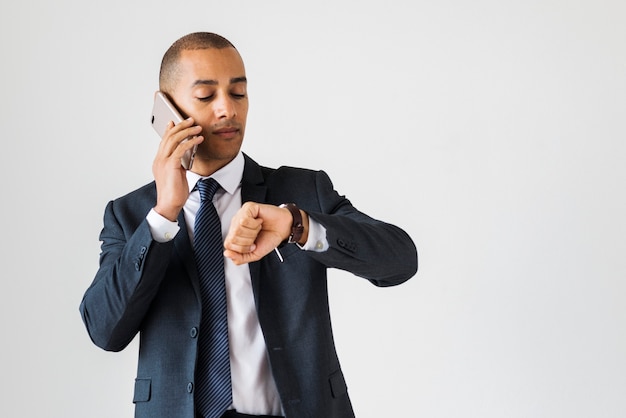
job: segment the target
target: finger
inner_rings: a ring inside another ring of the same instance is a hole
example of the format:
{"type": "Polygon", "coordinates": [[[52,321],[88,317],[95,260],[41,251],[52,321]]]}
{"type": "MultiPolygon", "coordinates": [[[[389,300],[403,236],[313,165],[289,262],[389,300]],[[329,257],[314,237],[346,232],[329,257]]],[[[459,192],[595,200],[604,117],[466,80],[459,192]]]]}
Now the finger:
{"type": "Polygon", "coordinates": [[[227,258],[231,259],[232,261],[235,265],[239,265],[244,264],[243,257],[243,255],[234,251],[228,250],[223,251],[223,255],[227,258]]]}
{"type": "Polygon", "coordinates": [[[251,253],[255,251],[257,247],[256,244],[253,243],[249,245],[243,245],[230,243],[224,245],[224,249],[228,251],[230,251],[237,254],[244,255],[251,253]]]}
{"type": "Polygon", "coordinates": [[[227,235],[227,239],[239,236],[244,237],[251,237],[255,238],[258,234],[262,227],[263,220],[259,218],[255,218],[253,213],[245,209],[245,205],[233,218],[227,235]]]}
{"type": "Polygon", "coordinates": [[[200,126],[195,125],[178,132],[172,132],[172,134],[164,139],[165,147],[170,149],[172,151],[176,149],[180,144],[184,143],[187,139],[196,137],[201,135],[202,129],[200,126]]]}
{"type": "Polygon", "coordinates": [[[177,125],[173,125],[173,121],[169,123],[163,136],[161,143],[162,150],[168,155],[170,155],[178,145],[182,143],[185,139],[199,135],[202,131],[202,127],[194,124],[193,118],[189,118],[181,122],[177,125]]]}
{"type": "Polygon", "coordinates": [[[233,251],[225,250],[223,254],[226,257],[232,260],[235,265],[240,265],[248,263],[259,260],[260,258],[256,253],[252,252],[243,254],[233,251]]]}
{"type": "Polygon", "coordinates": [[[177,160],[181,158],[186,152],[204,141],[204,136],[194,136],[190,137],[178,144],[171,154],[172,159],[177,160]]]}
{"type": "Polygon", "coordinates": [[[234,234],[230,236],[227,236],[227,240],[226,238],[224,244],[225,247],[236,246],[249,246],[255,243],[255,241],[258,235],[255,231],[251,231],[244,233],[234,234]]]}
{"type": "Polygon", "coordinates": [[[177,124],[170,120],[167,124],[164,132],[161,139],[162,139],[161,143],[162,145],[168,143],[170,138],[177,133],[185,129],[189,128],[193,126],[194,122],[192,118],[188,118],[177,124]]]}
{"type": "Polygon", "coordinates": [[[172,129],[166,136],[169,134],[168,140],[179,143],[183,141],[186,138],[198,135],[202,132],[202,126],[196,125],[185,127],[180,127],[180,124],[172,128],[172,129]]]}
{"type": "Polygon", "coordinates": [[[169,135],[175,134],[179,132],[194,126],[195,122],[193,118],[190,117],[176,124],[172,121],[169,122],[164,133],[163,137],[167,137],[169,135]]]}
{"type": "Polygon", "coordinates": [[[256,247],[255,242],[261,229],[261,224],[253,228],[249,228],[245,226],[240,226],[230,231],[224,242],[224,248],[240,253],[247,253],[255,250],[256,247]]]}

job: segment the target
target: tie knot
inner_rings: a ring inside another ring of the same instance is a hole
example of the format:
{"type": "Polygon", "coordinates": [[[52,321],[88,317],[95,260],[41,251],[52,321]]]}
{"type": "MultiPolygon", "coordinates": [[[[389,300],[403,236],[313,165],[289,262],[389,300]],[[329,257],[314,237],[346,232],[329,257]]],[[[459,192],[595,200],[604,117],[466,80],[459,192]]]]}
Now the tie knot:
{"type": "Polygon", "coordinates": [[[202,179],[197,182],[197,187],[199,191],[202,202],[207,201],[212,201],[215,192],[219,189],[220,185],[215,179],[211,178],[202,179]]]}

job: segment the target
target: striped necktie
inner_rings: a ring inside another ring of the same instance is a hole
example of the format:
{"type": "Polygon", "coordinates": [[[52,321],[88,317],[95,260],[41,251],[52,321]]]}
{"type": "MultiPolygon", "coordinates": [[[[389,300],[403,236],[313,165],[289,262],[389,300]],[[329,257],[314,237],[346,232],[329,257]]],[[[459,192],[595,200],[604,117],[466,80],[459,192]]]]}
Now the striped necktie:
{"type": "Polygon", "coordinates": [[[220,186],[213,178],[198,181],[197,186],[200,193],[201,204],[196,217],[194,228],[194,250],[200,281],[202,309],[198,346],[195,399],[197,411],[205,418],[219,418],[232,403],[232,395],[228,339],[228,332],[223,247],[220,219],[212,201],[214,195],[220,186]]]}

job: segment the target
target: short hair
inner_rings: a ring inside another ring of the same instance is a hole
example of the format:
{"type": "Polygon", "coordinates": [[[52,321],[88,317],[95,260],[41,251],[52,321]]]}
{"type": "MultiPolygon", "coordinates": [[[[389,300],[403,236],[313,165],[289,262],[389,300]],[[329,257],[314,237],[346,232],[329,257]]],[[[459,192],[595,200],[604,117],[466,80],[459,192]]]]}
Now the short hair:
{"type": "Polygon", "coordinates": [[[210,49],[213,48],[218,49],[222,49],[231,47],[236,49],[234,45],[227,39],[217,34],[209,32],[195,32],[184,36],[173,43],[166,52],[163,57],[161,64],[159,76],[159,89],[164,92],[170,93],[179,75],[179,69],[178,64],[181,53],[185,50],[210,49]]]}

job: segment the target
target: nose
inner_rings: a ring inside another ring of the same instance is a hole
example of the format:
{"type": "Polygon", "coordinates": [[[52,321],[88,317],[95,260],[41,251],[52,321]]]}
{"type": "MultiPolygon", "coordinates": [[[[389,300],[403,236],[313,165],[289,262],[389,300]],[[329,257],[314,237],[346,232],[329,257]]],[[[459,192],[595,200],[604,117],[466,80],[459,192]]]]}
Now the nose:
{"type": "Polygon", "coordinates": [[[217,97],[215,104],[215,112],[218,119],[228,119],[233,118],[236,114],[236,109],[235,104],[232,98],[227,94],[222,94],[217,97]]]}

